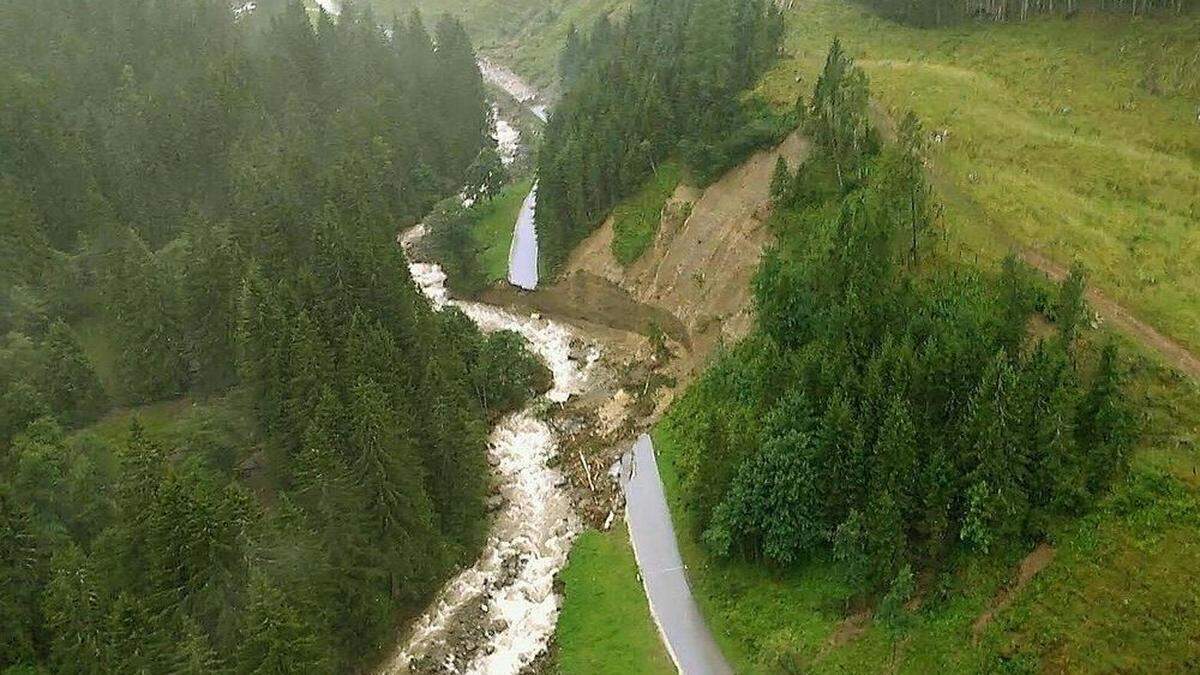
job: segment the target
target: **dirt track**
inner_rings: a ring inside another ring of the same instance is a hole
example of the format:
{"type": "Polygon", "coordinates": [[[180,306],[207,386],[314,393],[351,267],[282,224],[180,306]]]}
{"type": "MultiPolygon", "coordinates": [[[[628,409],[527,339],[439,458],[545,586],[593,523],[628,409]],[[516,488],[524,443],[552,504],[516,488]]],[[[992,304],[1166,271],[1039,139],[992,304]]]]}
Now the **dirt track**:
{"type": "MultiPolygon", "coordinates": [[[[1133,316],[1129,311],[1093,287],[1089,287],[1086,294],[1088,301],[1094,309],[1116,329],[1156,352],[1171,366],[1195,379],[1200,381],[1200,358],[1175,341],[1161,333],[1151,326],[1133,316]]],[[[1060,281],[1067,277],[1068,271],[1064,268],[1037,251],[1026,249],[1020,252],[1021,259],[1032,267],[1041,271],[1054,281],[1060,281]]]]}
{"type": "MultiPolygon", "coordinates": [[[[1093,309],[1114,328],[1160,356],[1166,364],[1200,382],[1200,357],[1179,343],[1138,318],[1130,311],[1093,286],[1086,290],[1086,296],[1093,309]]],[[[1068,270],[1038,250],[1026,247],[1018,242],[1001,226],[1000,231],[1002,239],[1027,264],[1040,271],[1053,281],[1060,282],[1068,276],[1068,270]]],[[[935,164],[931,164],[928,173],[940,199],[969,205],[972,210],[984,215],[982,207],[935,164]]],[[[871,118],[887,140],[894,138],[894,125],[892,117],[882,105],[873,100],[871,106],[871,118]]]]}

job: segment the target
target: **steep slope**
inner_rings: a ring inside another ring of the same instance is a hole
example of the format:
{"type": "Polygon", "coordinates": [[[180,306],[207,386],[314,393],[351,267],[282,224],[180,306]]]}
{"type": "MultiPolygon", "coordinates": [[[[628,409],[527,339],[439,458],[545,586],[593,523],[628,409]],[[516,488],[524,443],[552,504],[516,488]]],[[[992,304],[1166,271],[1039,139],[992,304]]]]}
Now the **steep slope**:
{"type": "MultiPolygon", "coordinates": [[[[789,15],[789,57],[760,88],[781,105],[808,93],[835,33],[869,71],[882,116],[896,116],[913,107],[932,129],[934,185],[946,208],[944,224],[950,250],[985,263],[1014,249],[1055,278],[1074,257],[1084,260],[1104,295],[1091,294],[1094,308],[1117,315],[1108,325],[1143,343],[1154,336],[1120,306],[1099,301],[1112,296],[1164,332],[1192,346],[1200,336],[1192,279],[1195,239],[1199,129],[1194,66],[1200,59],[1194,20],[1121,22],[1103,17],[1039,21],[1026,25],[914,31],[861,13],[845,2],[799,1],[789,15]]],[[[728,656],[749,672],[771,669],[819,672],[1181,672],[1194,670],[1200,597],[1187,577],[1198,553],[1188,542],[1197,532],[1196,423],[1200,410],[1194,386],[1135,351],[1130,360],[1130,398],[1142,405],[1147,424],[1128,471],[1082,520],[1055,523],[1049,530],[1050,543],[971,561],[955,575],[918,581],[919,596],[906,607],[912,613],[897,625],[838,597],[839,564],[822,561],[806,570],[769,570],[737,560],[717,561],[697,544],[700,532],[688,530],[680,486],[671,482],[685,443],[667,433],[657,447],[700,603],[728,656]]],[[[1187,355],[1169,362],[1186,370],[1187,355]]]]}
{"type": "Polygon", "coordinates": [[[1108,16],[1084,16],[926,30],[894,24],[836,0],[802,0],[787,14],[786,56],[761,85],[760,92],[780,104],[808,95],[829,43],[836,35],[866,70],[883,113],[897,117],[913,109],[931,131],[933,172],[945,210],[944,226],[950,243],[966,255],[997,259],[1013,249],[1028,250],[1062,268],[1081,259],[1097,290],[1193,353],[1200,347],[1200,275],[1194,263],[1200,253],[1200,236],[1194,226],[1200,211],[1200,16],[1136,19],[1108,16]]]}
{"type": "Polygon", "coordinates": [[[763,249],[772,238],[764,223],[770,207],[769,189],[771,173],[780,155],[794,167],[807,152],[808,143],[796,133],[774,150],[760,152],[703,191],[686,185],[678,188],[666,207],[659,231],[651,248],[629,267],[623,269],[612,255],[613,221],[611,217],[571,255],[562,274],[566,284],[574,277],[593,275],[614,283],[638,302],[664,310],[682,322],[690,348],[689,366],[699,366],[717,344],[733,342],[746,335],[752,324],[750,284],[763,249]]]}

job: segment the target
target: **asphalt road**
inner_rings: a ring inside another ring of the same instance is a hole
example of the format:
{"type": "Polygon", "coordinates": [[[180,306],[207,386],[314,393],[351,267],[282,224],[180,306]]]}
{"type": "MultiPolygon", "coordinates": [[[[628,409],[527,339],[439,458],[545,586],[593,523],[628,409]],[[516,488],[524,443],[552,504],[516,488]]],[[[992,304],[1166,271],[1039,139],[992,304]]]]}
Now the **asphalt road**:
{"type": "Polygon", "coordinates": [[[514,234],[510,248],[508,279],[511,284],[527,290],[535,290],[538,283],[538,245],[535,218],[537,187],[535,183],[521,208],[514,230],[514,234]]]}
{"type": "Polygon", "coordinates": [[[622,461],[622,480],[626,495],[626,516],[637,561],[652,613],[675,664],[684,675],[726,674],[732,671],[712,636],[693,598],[679,550],[650,437],[643,434],[622,461]]]}

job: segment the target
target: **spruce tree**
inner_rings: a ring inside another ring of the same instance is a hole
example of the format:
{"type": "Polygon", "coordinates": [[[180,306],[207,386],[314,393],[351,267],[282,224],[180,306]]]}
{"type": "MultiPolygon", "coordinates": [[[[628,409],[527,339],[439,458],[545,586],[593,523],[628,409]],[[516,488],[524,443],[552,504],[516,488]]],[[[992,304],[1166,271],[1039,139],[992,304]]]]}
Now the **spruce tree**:
{"type": "Polygon", "coordinates": [[[1095,493],[1114,472],[1126,462],[1136,431],[1136,419],[1129,402],[1123,391],[1123,374],[1115,344],[1108,342],[1102,348],[1099,361],[1091,383],[1079,405],[1076,423],[1076,431],[1082,452],[1085,453],[1088,470],[1087,484],[1090,491],[1095,493]]]}
{"type": "Polygon", "coordinates": [[[792,188],[793,178],[786,161],[781,155],[777,160],[771,180],[770,189],[770,194],[773,201],[777,204],[786,204],[789,199],[789,194],[792,188]]]}
{"type": "Polygon", "coordinates": [[[263,574],[255,574],[251,580],[234,665],[235,672],[247,674],[269,672],[287,673],[296,672],[325,672],[330,668],[320,634],[309,618],[313,615],[293,605],[283,590],[263,574]]]}
{"type": "MultiPolygon", "coordinates": [[[[39,633],[42,627],[42,613],[48,609],[57,610],[55,605],[44,605],[39,593],[46,580],[39,578],[43,573],[45,552],[41,549],[34,526],[34,516],[27,505],[22,502],[8,483],[0,481],[0,586],[6,590],[0,600],[0,663],[13,664],[34,663],[38,656],[39,633]]],[[[87,640],[88,632],[81,631],[75,635],[81,644],[87,640]]],[[[68,618],[59,614],[50,614],[54,619],[63,620],[68,618]]]]}
{"type": "Polygon", "coordinates": [[[1086,285],[1086,274],[1082,264],[1077,262],[1072,267],[1070,272],[1060,285],[1059,295],[1054,307],[1061,340],[1069,352],[1073,350],[1076,338],[1087,325],[1089,312],[1085,297],[1086,285]]]}
{"type": "Polygon", "coordinates": [[[423,470],[406,429],[401,428],[382,388],[367,376],[360,376],[351,390],[350,423],[349,432],[354,454],[354,467],[358,484],[368,498],[368,507],[380,525],[379,536],[400,537],[407,543],[421,541],[430,534],[433,520],[433,508],[424,487],[423,470]]]}
{"type": "Polygon", "coordinates": [[[46,403],[68,424],[81,424],[96,419],[107,407],[107,397],[91,364],[70,328],[59,319],[51,327],[43,345],[44,359],[42,386],[46,403]]]}

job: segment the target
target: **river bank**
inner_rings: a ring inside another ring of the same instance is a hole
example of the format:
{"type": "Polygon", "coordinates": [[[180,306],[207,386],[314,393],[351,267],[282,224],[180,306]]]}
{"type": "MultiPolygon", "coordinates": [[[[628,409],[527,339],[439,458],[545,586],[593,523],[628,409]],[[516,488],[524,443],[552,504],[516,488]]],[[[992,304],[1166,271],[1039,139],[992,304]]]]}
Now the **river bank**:
{"type": "MultiPolygon", "coordinates": [[[[635,347],[640,340],[598,326],[589,331],[542,318],[541,314],[451,297],[443,270],[434,262],[409,257],[409,269],[418,287],[438,311],[451,307],[463,312],[486,332],[509,330],[520,334],[553,373],[553,387],[527,409],[501,420],[489,436],[489,461],[496,479],[490,503],[495,520],[477,563],[455,576],[409,629],[397,650],[380,671],[386,673],[415,672],[519,673],[545,662],[562,602],[555,580],[565,565],[573,539],[586,527],[611,518],[619,501],[619,487],[604,475],[605,464],[597,464],[594,472],[586,457],[598,446],[609,447],[612,455],[632,429],[626,403],[634,399],[619,395],[630,372],[626,364],[608,357],[599,342],[616,346],[618,354],[635,347]]],[[[503,156],[516,156],[521,135],[514,124],[496,122],[503,156]]],[[[407,256],[425,232],[421,225],[398,238],[407,256]]],[[[531,190],[523,223],[532,231],[532,210],[536,192],[531,190]]],[[[491,81],[514,86],[514,76],[495,79],[496,67],[490,65],[491,81]]],[[[537,100],[518,88],[512,98],[528,103],[537,100]]]]}
{"type": "MultiPolygon", "coordinates": [[[[415,262],[409,264],[415,283],[438,310],[455,306],[486,331],[510,330],[519,333],[553,373],[553,387],[529,408],[501,420],[489,437],[489,462],[495,471],[497,484],[491,500],[497,513],[478,563],[456,576],[415,624],[400,651],[381,672],[441,672],[518,673],[545,650],[556,621],[559,603],[553,588],[553,577],[565,563],[571,542],[582,527],[569,498],[562,489],[563,475],[551,465],[561,436],[542,412],[548,408],[564,406],[571,397],[587,389],[591,369],[599,358],[598,349],[583,347],[567,328],[553,322],[515,314],[485,304],[451,300],[445,286],[445,275],[436,264],[415,262]]],[[[419,230],[405,240],[409,244],[421,235],[419,230]]]]}

